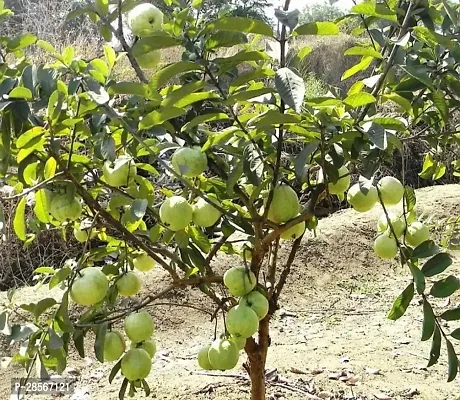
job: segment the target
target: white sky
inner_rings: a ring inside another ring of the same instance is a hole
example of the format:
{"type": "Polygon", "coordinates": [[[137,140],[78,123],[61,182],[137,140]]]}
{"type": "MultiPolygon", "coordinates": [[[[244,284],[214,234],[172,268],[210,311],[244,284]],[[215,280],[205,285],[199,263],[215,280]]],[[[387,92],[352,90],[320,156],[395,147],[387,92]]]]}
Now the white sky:
{"type": "MultiPolygon", "coordinates": [[[[306,5],[311,5],[317,3],[325,3],[329,4],[329,0],[291,0],[290,10],[297,8],[301,11],[306,5]]],[[[353,0],[338,0],[334,5],[340,9],[349,10],[353,5],[353,0]]],[[[280,5],[284,6],[285,0],[272,0],[274,7],[270,11],[270,16],[274,16],[274,8],[276,8],[280,5]]]]}

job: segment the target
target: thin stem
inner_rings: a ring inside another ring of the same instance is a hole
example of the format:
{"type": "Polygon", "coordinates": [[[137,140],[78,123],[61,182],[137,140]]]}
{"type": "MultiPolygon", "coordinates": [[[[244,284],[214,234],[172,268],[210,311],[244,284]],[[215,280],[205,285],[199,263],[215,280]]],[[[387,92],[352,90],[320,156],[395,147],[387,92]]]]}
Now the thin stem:
{"type": "Polygon", "coordinates": [[[64,175],[64,171],[60,171],[53,176],[29,188],[18,194],[8,197],[0,197],[0,200],[5,201],[13,200],[19,198],[23,197],[30,193],[35,191],[46,185],[54,180],[58,177],[60,177],[64,175]]]}

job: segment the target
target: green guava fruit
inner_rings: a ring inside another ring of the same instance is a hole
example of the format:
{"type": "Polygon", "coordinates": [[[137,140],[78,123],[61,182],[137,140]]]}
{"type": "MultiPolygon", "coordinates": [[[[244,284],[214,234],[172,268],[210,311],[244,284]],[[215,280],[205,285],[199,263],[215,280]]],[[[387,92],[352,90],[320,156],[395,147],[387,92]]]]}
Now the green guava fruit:
{"type": "Polygon", "coordinates": [[[74,281],[70,290],[70,296],[75,303],[85,306],[90,306],[100,302],[107,295],[108,289],[108,281],[106,276],[100,269],[93,267],[88,267],[81,270],[74,281]]]}
{"type": "Polygon", "coordinates": [[[104,361],[110,362],[118,360],[124,352],[126,347],[125,341],[123,337],[120,332],[116,331],[107,332],[104,341],[104,361]]]}
{"type": "MultiPolygon", "coordinates": [[[[403,216],[399,217],[395,214],[390,212],[388,214],[389,217],[395,233],[398,239],[404,234],[405,229],[406,225],[403,216]]],[[[379,232],[383,232],[390,229],[385,213],[383,213],[380,217],[378,221],[378,230],[379,232]]]]}
{"type": "Polygon", "coordinates": [[[284,240],[295,240],[301,236],[305,231],[305,222],[303,221],[288,229],[279,236],[284,240]]]}
{"type": "Polygon", "coordinates": [[[257,332],[259,324],[259,319],[255,311],[250,307],[244,304],[239,304],[230,309],[227,315],[226,322],[227,329],[230,334],[234,336],[238,336],[247,338],[252,336],[257,332]]]}
{"type": "Polygon", "coordinates": [[[119,294],[126,297],[132,296],[139,292],[141,287],[141,281],[135,272],[129,271],[121,276],[116,282],[117,289],[119,294]]]}
{"type": "Polygon", "coordinates": [[[151,315],[146,311],[139,311],[141,312],[131,314],[125,318],[124,326],[126,334],[130,340],[137,343],[142,342],[150,338],[154,331],[154,325],[151,315]]]}
{"type": "Polygon", "coordinates": [[[152,69],[156,67],[161,61],[161,52],[157,50],[154,50],[141,55],[137,55],[136,59],[140,67],[146,69],[152,69]]]}
{"type": "Polygon", "coordinates": [[[207,157],[205,153],[201,151],[200,147],[184,147],[176,150],[172,156],[171,160],[171,164],[173,168],[179,175],[191,178],[199,175],[205,171],[207,167],[207,157]]]}
{"type": "Polygon", "coordinates": [[[162,29],[163,19],[163,12],[153,5],[149,3],[144,3],[136,6],[128,12],[128,16],[127,20],[129,28],[130,28],[134,35],[141,37],[150,36],[154,32],[162,29]]]}
{"type": "Polygon", "coordinates": [[[136,343],[132,342],[130,346],[131,349],[136,348],[140,348],[145,350],[149,355],[152,359],[155,356],[157,347],[156,348],[156,343],[153,339],[149,339],[140,343],[136,343]]]}
{"type": "Polygon", "coordinates": [[[65,195],[55,195],[52,199],[50,205],[50,212],[53,217],[59,222],[63,222],[67,220],[73,221],[77,219],[81,216],[82,211],[82,207],[79,200],[76,198],[70,197],[64,194],[65,195]]]}
{"type": "MultiPolygon", "coordinates": [[[[81,229],[80,230],[80,225],[76,222],[74,226],[73,232],[75,239],[79,242],[84,243],[88,240],[89,232],[91,230],[81,229]]],[[[93,229],[91,231],[91,239],[95,238],[97,236],[97,232],[93,229]]]]}
{"type": "Polygon", "coordinates": [[[209,349],[208,354],[209,360],[213,368],[219,370],[228,370],[234,368],[238,362],[239,356],[239,352],[234,342],[230,340],[226,339],[216,339],[211,345],[209,349]]]}
{"type": "Polygon", "coordinates": [[[183,229],[189,225],[192,222],[193,210],[192,206],[188,203],[186,199],[180,196],[173,196],[166,199],[163,203],[160,208],[160,218],[163,223],[172,231],[178,231],[183,229]]]}
{"type": "Polygon", "coordinates": [[[226,286],[232,296],[243,296],[253,290],[256,284],[256,278],[254,274],[249,270],[242,266],[240,267],[233,267],[226,271],[223,278],[224,285],[226,286]]]}
{"type": "Polygon", "coordinates": [[[263,294],[256,290],[249,293],[245,296],[240,299],[239,303],[247,306],[251,308],[257,315],[259,320],[262,320],[267,315],[269,308],[269,303],[267,299],[263,294]]]}
{"type": "MultiPolygon", "coordinates": [[[[336,183],[330,182],[328,184],[328,191],[330,194],[337,195],[342,194],[347,191],[350,186],[351,180],[350,172],[346,166],[342,166],[338,171],[338,175],[339,179],[336,183]]],[[[323,184],[324,180],[324,174],[321,168],[318,175],[318,182],[323,184]]]]}
{"type": "Polygon", "coordinates": [[[210,348],[211,348],[211,344],[207,346],[203,347],[198,353],[197,359],[199,367],[205,370],[213,370],[215,369],[210,362],[208,353],[210,348]]]}
{"type": "Polygon", "coordinates": [[[137,169],[135,165],[134,161],[131,157],[126,155],[122,155],[113,162],[108,160],[104,163],[103,168],[103,176],[108,185],[115,187],[126,186],[133,180],[137,173],[137,169]]]}
{"type": "Polygon", "coordinates": [[[408,227],[406,232],[405,239],[406,243],[415,248],[425,241],[429,240],[430,236],[429,228],[421,222],[412,222],[408,227]]]}
{"type": "MultiPolygon", "coordinates": [[[[202,198],[199,198],[197,202],[193,206],[193,212],[192,219],[194,224],[201,227],[209,227],[215,224],[221,216],[221,212],[206,201],[202,198]]],[[[212,198],[209,199],[218,205],[220,205],[218,201],[212,198]]]]}
{"type": "Polygon", "coordinates": [[[288,221],[292,219],[299,214],[300,207],[298,198],[297,194],[290,186],[282,184],[278,186],[274,189],[272,202],[271,202],[269,211],[267,216],[270,220],[276,223],[283,223],[288,221]]]}
{"type": "Polygon", "coordinates": [[[389,259],[393,258],[397,255],[398,251],[398,247],[395,238],[387,231],[377,236],[374,242],[374,250],[377,256],[383,259],[389,259]]]}
{"type": "Polygon", "coordinates": [[[152,361],[149,355],[145,350],[139,348],[137,349],[130,349],[123,357],[121,363],[121,371],[122,375],[130,381],[135,381],[139,380],[144,379],[149,375],[151,369],[151,365],[152,361]]]}
{"type": "Polygon", "coordinates": [[[379,190],[382,201],[385,206],[395,205],[399,203],[402,199],[404,194],[404,188],[400,181],[396,178],[389,176],[385,176],[378,182],[377,186],[379,190]]]}
{"type": "Polygon", "coordinates": [[[155,265],[155,260],[151,257],[146,254],[142,254],[138,256],[133,260],[133,264],[134,268],[142,272],[147,272],[153,269],[155,265]]]}
{"type": "Polygon", "coordinates": [[[374,186],[370,186],[366,194],[365,189],[361,189],[360,184],[356,183],[348,190],[347,197],[348,202],[356,211],[361,212],[366,212],[372,209],[378,200],[378,194],[377,190],[374,186]]]}
{"type": "Polygon", "coordinates": [[[235,336],[231,335],[229,338],[229,340],[233,341],[236,345],[238,349],[239,350],[243,350],[246,344],[247,338],[246,338],[239,336],[235,336]]]}

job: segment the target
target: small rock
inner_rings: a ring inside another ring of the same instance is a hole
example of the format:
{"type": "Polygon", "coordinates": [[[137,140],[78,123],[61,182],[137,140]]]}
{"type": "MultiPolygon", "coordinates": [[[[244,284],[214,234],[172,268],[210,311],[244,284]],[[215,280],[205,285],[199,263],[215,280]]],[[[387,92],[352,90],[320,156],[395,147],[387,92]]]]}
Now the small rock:
{"type": "Polygon", "coordinates": [[[334,372],[336,373],[332,373],[328,375],[328,378],[332,380],[340,380],[338,379],[342,377],[342,372],[334,372]]]}
{"type": "Polygon", "coordinates": [[[314,369],[310,371],[312,375],[317,375],[322,373],[326,370],[323,368],[316,368],[318,369],[314,369]]]}
{"type": "Polygon", "coordinates": [[[380,369],[374,368],[368,368],[364,371],[368,374],[373,375],[380,375],[380,369]]]}
{"type": "Polygon", "coordinates": [[[417,388],[412,388],[410,389],[403,394],[406,397],[410,398],[414,396],[419,394],[419,392],[417,388]]]}
{"type": "Polygon", "coordinates": [[[79,376],[80,374],[80,373],[77,369],[69,367],[67,367],[64,372],[65,373],[71,376],[79,376]]]}
{"type": "Polygon", "coordinates": [[[349,357],[345,356],[340,359],[340,363],[346,363],[350,362],[350,361],[349,357]]]}
{"type": "Polygon", "coordinates": [[[381,400],[392,400],[392,397],[389,396],[385,394],[379,393],[375,394],[372,395],[376,398],[374,399],[381,400]]]}
{"type": "Polygon", "coordinates": [[[318,397],[322,399],[328,399],[333,397],[334,395],[333,393],[325,391],[322,391],[318,393],[317,396],[318,397]]]}
{"type": "Polygon", "coordinates": [[[281,309],[279,313],[279,314],[281,318],[286,317],[297,317],[297,314],[293,312],[285,310],[286,309],[281,309]]]}

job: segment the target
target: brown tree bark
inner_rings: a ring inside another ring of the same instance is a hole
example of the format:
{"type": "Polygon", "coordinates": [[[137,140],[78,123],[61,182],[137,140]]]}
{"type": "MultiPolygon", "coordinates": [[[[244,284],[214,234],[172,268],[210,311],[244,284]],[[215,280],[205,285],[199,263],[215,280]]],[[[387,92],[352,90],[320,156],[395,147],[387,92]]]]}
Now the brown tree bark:
{"type": "Polygon", "coordinates": [[[248,339],[245,349],[248,356],[248,362],[244,365],[249,375],[251,382],[251,400],[266,400],[265,373],[265,368],[268,349],[270,340],[269,335],[269,326],[270,316],[268,316],[261,321],[260,320],[258,335],[258,339],[257,343],[253,338],[248,339]]]}

